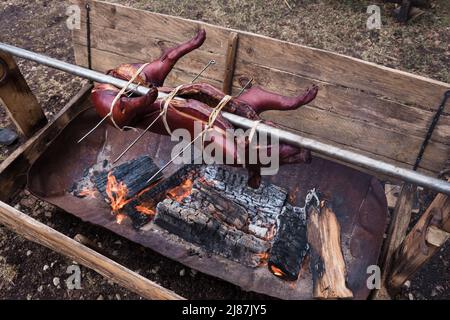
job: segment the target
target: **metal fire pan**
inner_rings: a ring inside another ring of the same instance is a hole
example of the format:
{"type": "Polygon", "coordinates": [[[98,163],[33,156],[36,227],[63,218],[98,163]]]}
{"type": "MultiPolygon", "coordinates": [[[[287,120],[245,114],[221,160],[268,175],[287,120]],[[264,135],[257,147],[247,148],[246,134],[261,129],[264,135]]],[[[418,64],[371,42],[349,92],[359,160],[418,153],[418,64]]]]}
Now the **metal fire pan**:
{"type": "MultiPolygon", "coordinates": [[[[85,174],[86,169],[101,161],[115,159],[120,153],[138,133],[134,131],[121,132],[107,125],[102,126],[80,144],[75,142],[100,120],[92,108],[80,114],[64,128],[30,169],[28,177],[28,189],[36,196],[86,221],[106,228],[117,234],[179,262],[189,267],[232,283],[245,290],[257,292],[284,299],[312,299],[312,279],[307,261],[303,266],[297,281],[293,283],[279,279],[269,272],[266,266],[250,268],[216,255],[206,254],[200,249],[157,227],[147,225],[138,231],[128,224],[117,224],[107,204],[101,199],[91,197],[79,198],[72,195],[69,191],[75,182],[85,174]]],[[[383,188],[378,180],[369,175],[336,163],[318,158],[314,158],[311,164],[287,165],[281,167],[278,175],[263,178],[289,190],[292,203],[301,206],[308,190],[316,188],[329,200],[336,214],[341,227],[341,242],[348,273],[348,284],[356,299],[367,299],[369,292],[366,284],[368,266],[377,264],[381,248],[387,220],[387,206],[383,188]]],[[[160,167],[169,159],[172,147],[175,143],[167,137],[149,133],[120,160],[119,164],[143,155],[150,155],[160,167]]],[[[172,166],[164,173],[167,175],[176,170],[177,166],[172,166]]]]}

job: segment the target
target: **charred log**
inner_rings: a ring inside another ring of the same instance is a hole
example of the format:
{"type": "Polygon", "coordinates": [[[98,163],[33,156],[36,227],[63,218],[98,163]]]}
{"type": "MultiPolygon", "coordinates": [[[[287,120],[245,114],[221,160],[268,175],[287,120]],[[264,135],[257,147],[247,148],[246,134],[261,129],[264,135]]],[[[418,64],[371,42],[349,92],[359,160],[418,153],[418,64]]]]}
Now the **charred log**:
{"type": "Polygon", "coordinates": [[[210,203],[214,203],[214,207],[219,210],[213,210],[212,213],[215,218],[223,222],[240,230],[248,231],[248,222],[249,216],[247,212],[244,208],[222,196],[219,192],[215,190],[211,187],[203,183],[197,181],[194,185],[194,192],[200,192],[199,197],[206,201],[210,203]]]}
{"type": "MultiPolygon", "coordinates": [[[[92,178],[95,185],[99,192],[106,198],[108,197],[106,191],[108,180],[108,175],[110,174],[114,176],[116,180],[123,183],[127,189],[127,198],[132,198],[148,186],[147,180],[153,176],[159,169],[149,156],[142,156],[115,167],[110,171],[104,171],[97,174],[92,178]]],[[[157,178],[158,179],[162,177],[161,173],[157,178]]]]}
{"type": "Polygon", "coordinates": [[[216,166],[206,166],[203,171],[203,176],[205,180],[211,182],[210,186],[217,191],[227,199],[236,203],[245,208],[249,214],[249,231],[261,238],[271,238],[274,226],[276,226],[278,217],[282,210],[286,202],[288,194],[286,190],[275,185],[262,183],[258,189],[250,188],[247,184],[247,177],[241,174],[234,172],[226,167],[216,166]]]}
{"type": "Polygon", "coordinates": [[[125,214],[131,218],[133,226],[137,229],[141,227],[152,220],[157,203],[165,199],[167,195],[167,191],[183,183],[187,179],[192,179],[197,175],[197,171],[198,166],[194,165],[185,165],[166,179],[161,180],[155,184],[147,187],[136,197],[123,206],[121,212],[125,214]]]}
{"type": "Polygon", "coordinates": [[[171,199],[167,199],[157,205],[157,214],[152,222],[171,233],[174,234],[187,241],[198,245],[208,252],[220,255],[248,266],[256,267],[263,263],[264,255],[270,247],[270,243],[244,231],[237,228],[243,226],[243,222],[246,213],[244,209],[237,204],[227,200],[222,195],[213,192],[207,187],[201,187],[198,189],[194,187],[191,194],[180,203],[171,199]],[[235,214],[233,219],[225,218],[230,211],[224,210],[230,210],[235,214]],[[221,205],[227,203],[225,208],[221,205]],[[244,215],[241,217],[236,217],[240,214],[244,215]],[[212,198],[213,195],[215,200],[211,202],[212,198]]]}
{"type": "Polygon", "coordinates": [[[283,211],[279,217],[279,225],[270,254],[268,265],[269,270],[276,275],[286,280],[293,281],[297,280],[302,263],[308,251],[308,246],[306,232],[306,218],[303,212],[298,208],[286,205],[283,211]]]}
{"type": "Polygon", "coordinates": [[[308,211],[307,236],[311,252],[311,269],[313,276],[314,289],[313,294],[314,298],[322,299],[353,298],[352,291],[347,288],[346,283],[346,267],[341,248],[340,229],[340,225],[333,211],[325,205],[319,209],[314,206],[309,207],[308,211]]]}

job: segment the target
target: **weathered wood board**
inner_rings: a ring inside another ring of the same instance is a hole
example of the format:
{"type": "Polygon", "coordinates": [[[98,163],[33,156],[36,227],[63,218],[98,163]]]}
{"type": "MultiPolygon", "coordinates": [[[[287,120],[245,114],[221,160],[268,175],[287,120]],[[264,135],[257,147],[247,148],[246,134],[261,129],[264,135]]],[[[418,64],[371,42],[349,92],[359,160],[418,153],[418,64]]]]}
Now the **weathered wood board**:
{"type": "MultiPolygon", "coordinates": [[[[71,0],[82,8],[82,28],[73,32],[76,60],[78,64],[87,65],[85,2],[90,3],[92,59],[94,69],[105,71],[121,63],[127,62],[146,61],[156,58],[162,53],[163,49],[190,38],[199,26],[207,30],[207,40],[201,48],[182,58],[167,80],[167,85],[176,85],[189,81],[209,60],[214,59],[217,63],[206,71],[199,81],[206,81],[222,89],[226,67],[226,57],[230,34],[235,31],[239,36],[233,84],[235,89],[239,86],[238,80],[242,76],[254,78],[255,82],[272,90],[288,95],[298,93],[314,83],[320,86],[319,96],[311,104],[298,110],[287,112],[268,111],[264,117],[302,134],[330,144],[346,148],[403,167],[412,168],[422,141],[443,93],[450,88],[448,84],[334,53],[240,31],[220,27],[204,23],[126,7],[99,1],[83,0],[71,0]]],[[[447,106],[434,132],[419,169],[427,173],[438,173],[450,156],[450,106],[447,106]]]]}

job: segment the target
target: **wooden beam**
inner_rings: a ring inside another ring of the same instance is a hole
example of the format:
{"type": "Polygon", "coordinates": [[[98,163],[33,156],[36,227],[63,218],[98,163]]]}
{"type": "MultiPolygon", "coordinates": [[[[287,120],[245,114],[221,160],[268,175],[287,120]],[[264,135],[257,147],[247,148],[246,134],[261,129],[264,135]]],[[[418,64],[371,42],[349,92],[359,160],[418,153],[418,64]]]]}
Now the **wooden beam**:
{"type": "Polygon", "coordinates": [[[224,74],[223,89],[222,89],[225,94],[231,94],[232,90],[232,86],[235,67],[236,59],[236,55],[239,37],[237,32],[231,32],[229,36],[227,49],[226,54],[226,58],[224,74]]]}
{"type": "Polygon", "coordinates": [[[89,97],[91,89],[91,85],[87,85],[78,92],[56,116],[55,120],[45,126],[39,133],[28,140],[18,148],[6,159],[0,165],[0,196],[0,200],[6,202],[20,190],[27,182],[27,173],[30,166],[42,153],[51,142],[59,133],[75,116],[88,107],[87,97],[89,97]]]}
{"type": "Polygon", "coordinates": [[[384,247],[383,254],[381,259],[382,281],[381,280],[382,286],[377,292],[375,296],[376,299],[389,299],[390,297],[385,287],[385,281],[392,262],[394,252],[398,248],[405,238],[411,218],[411,214],[416,187],[409,183],[405,183],[402,188],[401,192],[396,204],[389,227],[387,234],[388,234],[384,247]]]}
{"type": "Polygon", "coordinates": [[[110,259],[85,246],[57,231],[37,221],[25,214],[0,201],[0,223],[4,225],[27,239],[42,245],[68,257],[84,266],[92,269],[106,278],[143,297],[148,299],[163,300],[178,300],[183,298],[175,293],[155,283],[132,271],[110,259]]]}
{"type": "Polygon", "coordinates": [[[400,246],[395,252],[391,270],[388,278],[386,282],[390,293],[396,293],[406,280],[408,279],[418,270],[437,252],[444,242],[442,236],[450,232],[450,198],[442,194],[438,194],[426,211],[406,237],[400,246]],[[438,241],[436,237],[436,229],[440,234],[438,241]]]}
{"type": "Polygon", "coordinates": [[[47,123],[45,115],[36,98],[29,87],[12,55],[0,51],[0,77],[3,81],[0,81],[0,99],[3,103],[9,116],[16,126],[19,132],[25,136],[30,137],[47,123]]]}

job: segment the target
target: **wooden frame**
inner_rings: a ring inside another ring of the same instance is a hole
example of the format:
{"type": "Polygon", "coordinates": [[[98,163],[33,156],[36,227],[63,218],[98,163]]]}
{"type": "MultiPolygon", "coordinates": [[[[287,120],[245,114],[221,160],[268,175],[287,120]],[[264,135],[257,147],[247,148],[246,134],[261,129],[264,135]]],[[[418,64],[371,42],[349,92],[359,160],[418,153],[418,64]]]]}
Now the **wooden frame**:
{"type": "MultiPolygon", "coordinates": [[[[286,113],[273,111],[266,114],[267,118],[281,124],[288,129],[398,165],[411,168],[430,121],[444,91],[449,89],[450,85],[338,54],[289,43],[245,32],[218,27],[203,23],[96,1],[73,0],[82,10],[85,18],[85,3],[89,2],[91,9],[92,64],[94,69],[104,71],[122,62],[144,61],[159,55],[164,47],[188,38],[199,25],[207,29],[208,39],[203,47],[182,59],[168,79],[168,84],[178,84],[186,81],[211,59],[216,60],[216,68],[210,68],[201,79],[230,91],[239,89],[239,77],[245,76],[254,78],[257,83],[290,95],[313,82],[321,86],[319,96],[313,104],[302,109],[286,113]],[[136,31],[151,36],[145,41],[132,37],[125,31],[132,27],[136,31]]],[[[0,165],[0,201],[0,222],[19,234],[65,255],[146,298],[153,299],[181,299],[178,295],[140,276],[93,250],[36,221],[5,203],[26,184],[26,171],[57,135],[76,115],[87,107],[86,100],[92,86],[86,86],[64,107],[54,120],[36,133],[0,165]]],[[[411,211],[411,200],[414,187],[405,185],[396,208],[382,260],[385,272],[382,278],[395,289],[433,254],[449,237],[449,208],[448,197],[439,195],[410,234],[405,237],[411,211]],[[419,260],[411,258],[411,252],[419,247],[417,233],[424,235],[420,239],[429,249],[419,260]],[[429,219],[440,211],[442,219],[438,222],[429,219]]],[[[439,172],[450,155],[450,107],[446,108],[426,151],[420,170],[432,174],[439,172]]],[[[86,25],[84,20],[81,29],[73,32],[76,60],[79,65],[87,65],[86,25]]],[[[15,108],[15,104],[7,104],[14,122],[19,126],[32,109],[39,123],[43,112],[36,103],[27,104],[31,109],[15,108]]],[[[33,101],[28,91],[26,96],[17,96],[18,102],[33,101]]],[[[7,90],[0,91],[0,96],[14,93],[15,87],[10,85],[7,90]]],[[[30,136],[35,129],[21,131],[30,136]]],[[[20,71],[15,73],[16,79],[21,79],[20,71]]],[[[378,296],[388,298],[387,294],[378,296]]]]}

